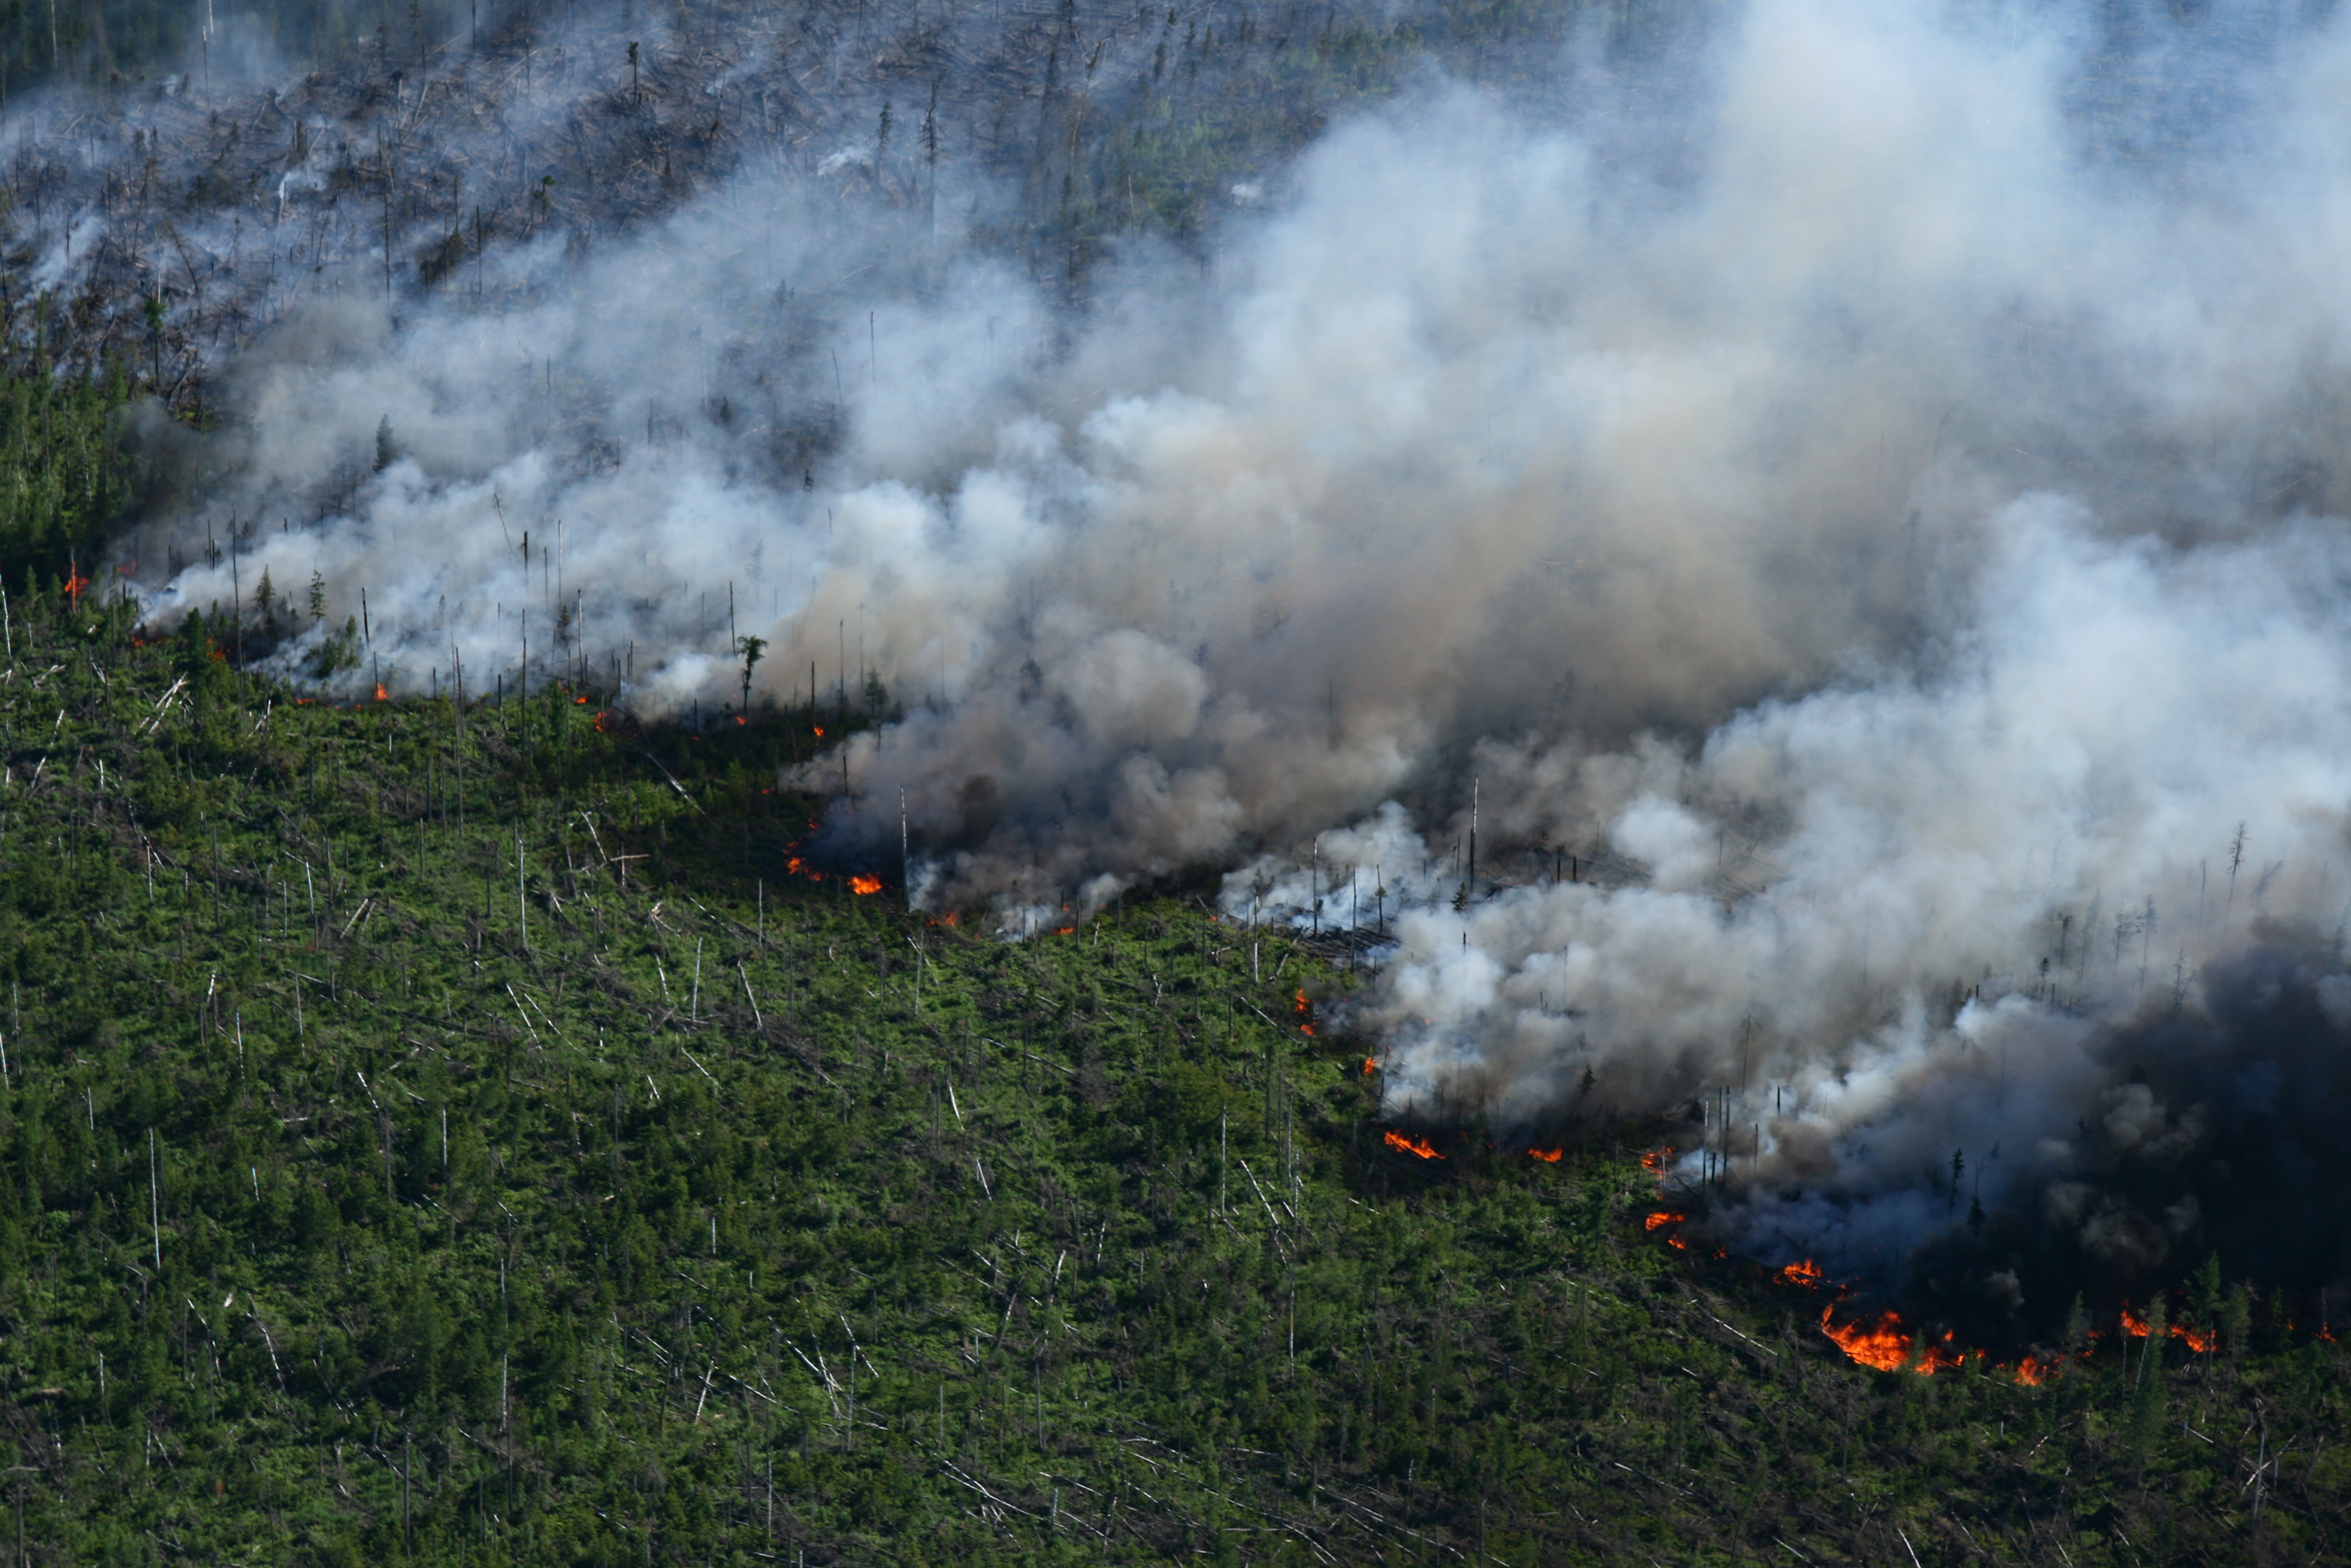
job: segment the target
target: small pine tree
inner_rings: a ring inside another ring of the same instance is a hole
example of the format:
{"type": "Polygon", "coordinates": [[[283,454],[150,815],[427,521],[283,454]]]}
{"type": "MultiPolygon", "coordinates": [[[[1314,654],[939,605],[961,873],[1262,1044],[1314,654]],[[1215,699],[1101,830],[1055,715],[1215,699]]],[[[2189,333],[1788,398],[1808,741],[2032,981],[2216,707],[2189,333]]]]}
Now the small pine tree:
{"type": "Polygon", "coordinates": [[[2191,1306],[2196,1321],[2210,1331],[2216,1323],[2221,1310],[2223,1289],[2220,1265],[2217,1253],[2211,1253],[2193,1278],[2191,1306]]]}
{"type": "Polygon", "coordinates": [[[2253,1312],[2252,1296],[2249,1286],[2241,1281],[2228,1292],[2221,1308],[2220,1328],[2232,1367],[2241,1364],[2250,1346],[2253,1312]]]}
{"type": "Polygon", "coordinates": [[[2147,1334],[2137,1374],[2137,1381],[2144,1385],[2148,1379],[2150,1366],[2154,1369],[2158,1381],[2168,1333],[2168,1312],[2165,1298],[2158,1292],[2151,1302],[2147,1318],[2147,1334]]]}
{"type": "Polygon", "coordinates": [[[276,597],[269,569],[265,565],[255,591],[254,601],[256,612],[265,628],[274,628],[276,597]]]}
{"type": "Polygon", "coordinates": [[[749,709],[750,688],[756,665],[764,655],[768,645],[766,639],[746,634],[737,638],[737,651],[742,658],[742,712],[747,716],[749,709]]]}
{"type": "Polygon", "coordinates": [[[326,608],[326,584],[322,574],[315,570],[310,580],[308,596],[308,612],[315,624],[323,622],[326,608]]]}

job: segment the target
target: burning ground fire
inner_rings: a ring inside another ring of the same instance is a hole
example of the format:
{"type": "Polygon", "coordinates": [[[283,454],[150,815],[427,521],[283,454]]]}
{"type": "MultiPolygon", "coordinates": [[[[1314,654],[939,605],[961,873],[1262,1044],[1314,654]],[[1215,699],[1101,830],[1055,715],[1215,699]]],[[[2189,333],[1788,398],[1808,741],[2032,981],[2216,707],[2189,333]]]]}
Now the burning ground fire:
{"type": "MultiPolygon", "coordinates": [[[[1839,1303],[1848,1291],[1845,1286],[1833,1286],[1819,1263],[1808,1257],[1773,1270],[1771,1277],[1783,1285],[1808,1290],[1834,1289],[1839,1299],[1822,1308],[1820,1331],[1856,1364],[1886,1372],[1914,1370],[1923,1375],[1963,1366],[1971,1359],[2009,1371],[2022,1384],[2037,1386],[2053,1371],[2058,1362],[2029,1354],[2011,1364],[1993,1364],[1982,1354],[1956,1348],[1949,1330],[1935,1340],[1909,1329],[1899,1312],[1887,1309],[1857,1316],[1841,1324],[1835,1320],[1839,1303]]],[[[1687,1240],[1674,1231],[1690,1219],[1687,1210],[1660,1208],[1644,1216],[1644,1229],[1678,1250],[1690,1250],[1687,1240]]],[[[1669,1175],[1674,1149],[1663,1147],[1640,1155],[1641,1167],[1662,1185],[1669,1175]]],[[[2200,1351],[2209,1348],[2211,1339],[2176,1325],[2171,1332],[2200,1351]]],[[[2148,1327],[2124,1307],[2122,1322],[2126,1331],[2144,1336],[2148,1327]]],[[[1719,1260],[1728,1255],[1719,1248],[1712,1255],[1719,1260]]]]}
{"type": "Polygon", "coordinates": [[[1947,1331],[1939,1341],[1930,1343],[1905,1331],[1900,1314],[1889,1310],[1841,1326],[1834,1323],[1834,1303],[1822,1309],[1821,1331],[1857,1363],[1882,1371],[1897,1371],[1910,1366],[1924,1375],[1964,1364],[1965,1354],[1949,1348],[1952,1335],[1947,1331]]]}
{"type": "MultiPolygon", "coordinates": [[[[2183,1323],[2170,1323],[2168,1330],[2169,1337],[2184,1341],[2197,1354],[2206,1354],[2214,1349],[2217,1343],[2217,1335],[2210,1330],[2199,1330],[2183,1323]]],[[[2136,1338],[2147,1338],[2151,1331],[2150,1322],[2134,1312],[2128,1302],[2125,1302],[2120,1311],[2120,1323],[2125,1333],[2136,1338]]]]}
{"type": "Polygon", "coordinates": [[[1426,1159],[1441,1159],[1446,1158],[1425,1138],[1415,1138],[1393,1129],[1383,1130],[1383,1139],[1388,1146],[1426,1159]]]}

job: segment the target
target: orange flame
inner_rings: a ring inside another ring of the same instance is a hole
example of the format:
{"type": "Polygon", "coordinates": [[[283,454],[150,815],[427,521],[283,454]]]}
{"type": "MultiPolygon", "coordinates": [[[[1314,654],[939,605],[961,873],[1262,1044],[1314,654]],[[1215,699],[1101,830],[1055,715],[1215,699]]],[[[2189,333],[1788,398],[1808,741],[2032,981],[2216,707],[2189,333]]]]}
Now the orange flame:
{"type": "Polygon", "coordinates": [[[1677,1211],[1657,1211],[1646,1216],[1644,1220],[1645,1229],[1650,1232],[1655,1232],[1667,1226],[1681,1223],[1687,1218],[1687,1214],[1677,1211]]]}
{"type": "Polygon", "coordinates": [[[1556,1164],[1562,1160],[1564,1152],[1563,1146],[1548,1149],[1539,1148],[1530,1148],[1527,1152],[1531,1158],[1546,1163],[1556,1164]]]}
{"type": "Polygon", "coordinates": [[[2018,1382],[2028,1386],[2036,1386],[2043,1383],[2054,1369],[2053,1364],[2035,1355],[2026,1354],[2011,1369],[2018,1382]]]}
{"type": "Polygon", "coordinates": [[[1651,1176],[1663,1178],[1667,1173],[1672,1156],[1676,1151],[1670,1146],[1664,1146],[1657,1149],[1643,1153],[1639,1157],[1642,1168],[1651,1176]]]}
{"type": "Polygon", "coordinates": [[[1441,1159],[1445,1158],[1426,1139],[1416,1139],[1394,1130],[1383,1130],[1383,1138],[1389,1146],[1425,1159],[1441,1159]]]}
{"type": "MultiPolygon", "coordinates": [[[[2217,1335],[2210,1330],[2199,1330],[2184,1323],[2172,1323],[2167,1328],[2169,1337],[2184,1340],[2195,1353],[2202,1354],[2210,1352],[2217,1343],[2217,1335]]],[[[2146,1338],[2151,1332],[2151,1322],[2134,1312],[2126,1301],[2119,1310],[2123,1331],[2134,1337],[2146,1338]]]]}
{"type": "Polygon", "coordinates": [[[1375,1059],[1366,1058],[1363,1064],[1363,1073],[1367,1076],[1377,1071],[1377,1063],[1375,1059]]]}
{"type": "Polygon", "coordinates": [[[1824,1277],[1821,1269],[1813,1260],[1805,1259],[1783,1267],[1776,1274],[1781,1282],[1809,1288],[1817,1288],[1823,1282],[1824,1277]]]}
{"type": "Polygon", "coordinates": [[[589,700],[587,696],[583,695],[575,697],[575,705],[585,705],[589,700]]]}
{"type": "Polygon", "coordinates": [[[853,873],[849,881],[852,893],[861,895],[875,894],[881,892],[883,884],[879,877],[853,873]]]}
{"type": "Polygon", "coordinates": [[[1302,989],[1296,990],[1293,1010],[1301,1013],[1307,1012],[1311,1005],[1306,994],[1302,989]]]}
{"type": "Polygon", "coordinates": [[[813,733],[816,737],[822,738],[826,732],[823,727],[816,725],[813,728],[813,733]]]}
{"type": "MultiPolygon", "coordinates": [[[[1823,1333],[1856,1362],[1881,1371],[1898,1371],[1912,1364],[1914,1336],[1903,1330],[1900,1315],[1891,1311],[1840,1327],[1831,1322],[1834,1307],[1824,1307],[1821,1322],[1823,1333]]],[[[1942,1344],[1920,1347],[1915,1368],[1922,1375],[1961,1365],[1965,1357],[1946,1348],[1951,1336],[1947,1332],[1942,1344]]]]}
{"type": "Polygon", "coordinates": [[[72,603],[78,608],[79,592],[89,586],[90,580],[79,572],[77,563],[71,561],[69,557],[69,572],[65,586],[72,603]]]}
{"type": "Polygon", "coordinates": [[[388,701],[387,692],[381,683],[378,681],[374,687],[374,699],[379,702],[388,701]]]}

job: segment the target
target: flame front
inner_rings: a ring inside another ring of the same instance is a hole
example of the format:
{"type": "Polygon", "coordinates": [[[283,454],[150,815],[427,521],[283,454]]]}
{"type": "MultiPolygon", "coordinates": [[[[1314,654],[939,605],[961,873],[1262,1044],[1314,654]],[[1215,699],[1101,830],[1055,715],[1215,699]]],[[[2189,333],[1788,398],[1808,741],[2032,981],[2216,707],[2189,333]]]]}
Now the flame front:
{"type": "Polygon", "coordinates": [[[385,686],[379,681],[374,686],[374,699],[379,702],[388,701],[388,696],[385,686]]]}
{"type": "MultiPolygon", "coordinates": [[[[2168,1336],[2185,1341],[2194,1353],[2208,1354],[2217,1343],[2217,1333],[2210,1329],[2198,1329],[2179,1322],[2168,1326],[2168,1336]]],[[[2138,1339],[2147,1337],[2151,1331],[2150,1322],[2134,1312],[2126,1301],[2120,1309],[2121,1326],[2125,1333],[2138,1339]]]]}
{"type": "Polygon", "coordinates": [[[1441,1159],[1446,1158],[1427,1140],[1414,1138],[1395,1130],[1383,1130],[1383,1136],[1385,1143],[1392,1147],[1425,1159],[1441,1159]]]}
{"type": "Polygon", "coordinates": [[[854,873],[849,881],[852,893],[861,895],[879,894],[884,885],[879,877],[854,873]]]}
{"type": "Polygon", "coordinates": [[[1667,1226],[1683,1222],[1688,1218],[1685,1212],[1660,1210],[1646,1216],[1644,1220],[1645,1229],[1653,1233],[1667,1226]]]}
{"type": "Polygon", "coordinates": [[[1661,1180],[1668,1174],[1671,1159],[1676,1151],[1670,1146],[1663,1146],[1657,1149],[1643,1153],[1639,1157],[1641,1166],[1645,1172],[1661,1180]]]}
{"type": "MultiPolygon", "coordinates": [[[[1886,1310],[1873,1319],[1861,1319],[1839,1328],[1832,1322],[1834,1306],[1824,1307],[1821,1321],[1822,1331],[1855,1362],[1882,1371],[1898,1371],[1913,1365],[1914,1336],[1905,1331],[1899,1313],[1886,1310]]],[[[1923,1375],[1961,1365],[1965,1356],[1948,1348],[1951,1335],[1946,1332],[1942,1343],[1918,1347],[1914,1369],[1923,1375]]]]}
{"type": "Polygon", "coordinates": [[[1562,1160],[1565,1149],[1562,1146],[1548,1149],[1539,1148],[1530,1148],[1527,1152],[1531,1158],[1546,1163],[1556,1164],[1562,1160]]]}
{"type": "Polygon", "coordinates": [[[1807,1288],[1819,1288],[1824,1281],[1823,1272],[1813,1260],[1805,1259],[1783,1267],[1779,1270],[1777,1276],[1781,1281],[1807,1288]]]}

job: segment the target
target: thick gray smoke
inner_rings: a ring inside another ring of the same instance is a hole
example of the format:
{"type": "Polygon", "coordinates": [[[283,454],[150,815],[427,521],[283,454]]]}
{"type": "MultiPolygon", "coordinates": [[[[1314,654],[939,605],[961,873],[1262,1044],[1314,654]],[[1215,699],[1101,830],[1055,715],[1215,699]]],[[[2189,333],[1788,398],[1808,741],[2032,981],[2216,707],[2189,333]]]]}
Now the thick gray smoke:
{"type": "MultiPolygon", "coordinates": [[[[2195,1205],[2104,1177],[2113,1162],[2202,1159],[2219,1114],[2118,1065],[2116,1030],[2199,1014],[2209,973],[2267,918],[2334,930],[2346,902],[2351,551],[2327,463],[2346,433],[2346,29],[2255,16],[1761,0],[1663,55],[1576,43],[1527,95],[1422,79],[1390,107],[1341,124],[1276,179],[1222,193],[1212,235],[1185,256],[1136,243],[1097,273],[1082,307],[961,242],[1016,202],[949,128],[943,170],[845,114],[614,235],[554,225],[484,260],[477,286],[381,302],[360,261],[301,298],[233,371],[234,455],[208,508],[262,527],[187,570],[204,513],[159,520],[141,552],[157,614],[323,578],[333,605],[274,656],[298,675],[365,589],[385,684],[581,674],[650,715],[728,700],[737,633],[768,639],[759,689],[782,705],[885,681],[904,714],[810,768],[835,854],[894,841],[904,792],[926,901],[993,909],[1007,930],[1167,874],[1236,866],[1228,906],[1272,916],[1348,877],[1395,948],[1357,1023],[1387,1040],[1389,1106],[1399,1116],[1480,1113],[1529,1136],[1596,1104],[1631,1114],[1696,1101],[1737,1185],[1721,1227],[1753,1249],[1818,1251],[1850,1267],[1900,1253],[1981,1201],[2027,1204],[2084,1252],[2161,1270],[2215,1241],[2195,1205]],[[1467,865],[1472,779],[1484,859],[1467,865]]],[[[1130,67],[1155,31],[1101,23],[1130,67]]]]}
{"type": "MultiPolygon", "coordinates": [[[[1490,822],[1533,810],[1563,839],[1596,821],[1611,880],[1479,888],[1467,908],[1424,904],[1395,922],[1395,951],[1356,1024],[1387,1041],[1387,1104],[1399,1114],[1441,1120],[1485,1112],[1508,1141],[1550,1140],[1566,1122],[1696,1101],[1680,1173],[1723,1172],[1712,1229],[1747,1249],[1886,1277],[1920,1240],[1982,1207],[2060,1232],[2125,1286],[2179,1273],[2217,1249],[2244,1268],[2251,1239],[2228,1216],[2310,1191],[2328,1134],[2297,1121],[2340,1097],[2323,1064],[2351,1022],[2340,933],[2350,894],[2351,532],[2317,520],[2192,548],[2096,538],[2077,505],[2041,495],[1996,512],[1959,633],[1924,670],[1834,680],[1812,695],[1750,708],[1690,748],[1627,756],[1494,745],[1480,755],[1490,822]],[[2233,954],[2292,946],[2298,967],[2262,997],[2233,954]],[[2294,1143],[2308,1171],[2293,1186],[2249,1178],[2294,1143]],[[2292,1029],[2262,1021],[2288,981],[2303,993],[2292,1029]],[[2227,1209],[2207,1213],[2215,1170],[2225,1174],[2227,1209]],[[2147,1079],[2151,1049],[2177,1070],[2147,1079]]],[[[1325,836],[1322,885],[1341,881],[1366,849],[1412,868],[1421,846],[1373,834],[1325,836]]],[[[2345,1216],[2292,1207],[2322,1284],[2346,1263],[2345,1216]]],[[[1979,1270],[1984,1291],[2017,1296],[2014,1263],[1979,1270]]],[[[1227,905],[1246,907],[1264,878],[1228,878],[1227,905]]],[[[1301,894],[1294,877],[1272,885],[1277,907],[1301,894]]]]}

